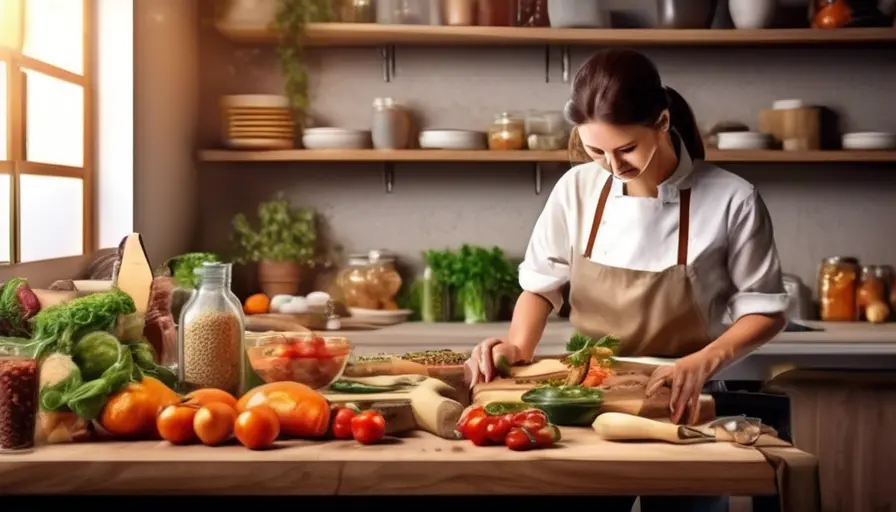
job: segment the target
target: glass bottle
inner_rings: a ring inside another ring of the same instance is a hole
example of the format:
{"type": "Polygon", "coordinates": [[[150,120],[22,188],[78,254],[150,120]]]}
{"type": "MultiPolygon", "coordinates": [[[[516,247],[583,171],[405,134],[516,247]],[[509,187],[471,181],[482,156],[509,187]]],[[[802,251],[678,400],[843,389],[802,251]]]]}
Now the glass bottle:
{"type": "Polygon", "coordinates": [[[824,259],[819,270],[818,294],[821,321],[853,322],[859,319],[856,296],[860,277],[858,259],[850,257],[832,257],[824,259]]]}
{"type": "Polygon", "coordinates": [[[246,391],[247,360],[245,342],[245,321],[240,300],[231,292],[231,279],[232,265],[228,263],[206,262],[194,271],[200,278],[199,287],[182,309],[178,329],[178,377],[184,392],[200,388],[219,388],[238,397],[246,391]]]}

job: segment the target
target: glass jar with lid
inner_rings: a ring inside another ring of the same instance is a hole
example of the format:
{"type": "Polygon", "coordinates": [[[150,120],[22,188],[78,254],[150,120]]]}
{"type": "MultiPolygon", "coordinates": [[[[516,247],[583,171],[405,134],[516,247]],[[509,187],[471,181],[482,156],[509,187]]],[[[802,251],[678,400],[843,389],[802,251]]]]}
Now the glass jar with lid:
{"type": "Polygon", "coordinates": [[[371,296],[376,298],[378,305],[377,309],[392,310],[398,310],[396,297],[402,285],[402,279],[395,266],[395,256],[391,253],[381,250],[371,250],[368,255],[370,263],[368,278],[368,284],[371,296]]]}
{"type": "Polygon", "coordinates": [[[488,141],[489,149],[494,150],[519,150],[524,149],[526,144],[525,129],[525,122],[523,118],[508,112],[503,112],[495,117],[493,122],[488,131],[488,141]]]}
{"type": "Polygon", "coordinates": [[[871,304],[877,302],[887,302],[885,284],[882,278],[882,273],[879,266],[866,265],[862,266],[860,283],[857,290],[856,300],[860,318],[864,316],[865,308],[871,304]]]}
{"type": "Polygon", "coordinates": [[[343,295],[343,298],[347,307],[351,307],[369,309],[376,309],[377,301],[370,296],[368,284],[370,266],[370,262],[367,254],[353,254],[349,256],[347,266],[338,273],[336,279],[336,283],[343,295]]]}
{"type": "Polygon", "coordinates": [[[819,267],[818,286],[818,295],[820,311],[820,317],[822,321],[850,322],[859,320],[857,296],[860,275],[859,263],[856,258],[838,256],[824,259],[819,267]]]}
{"type": "Polygon", "coordinates": [[[184,306],[181,312],[178,331],[178,361],[177,370],[180,383],[187,390],[202,388],[218,388],[238,396],[246,391],[246,380],[245,323],[241,303],[231,290],[231,279],[232,265],[218,262],[206,262],[194,271],[201,279],[199,287],[184,306]]]}

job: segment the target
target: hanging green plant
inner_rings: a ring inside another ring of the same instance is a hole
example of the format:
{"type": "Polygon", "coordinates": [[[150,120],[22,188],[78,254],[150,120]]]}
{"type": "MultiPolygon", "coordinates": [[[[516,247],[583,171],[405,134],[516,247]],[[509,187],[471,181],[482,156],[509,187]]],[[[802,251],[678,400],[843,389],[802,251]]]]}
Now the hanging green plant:
{"type": "Polygon", "coordinates": [[[277,51],[285,81],[285,90],[295,114],[300,129],[304,127],[306,115],[309,104],[307,63],[305,59],[304,34],[305,27],[308,23],[331,22],[337,18],[331,0],[278,0],[280,4],[273,24],[280,37],[277,51]]]}

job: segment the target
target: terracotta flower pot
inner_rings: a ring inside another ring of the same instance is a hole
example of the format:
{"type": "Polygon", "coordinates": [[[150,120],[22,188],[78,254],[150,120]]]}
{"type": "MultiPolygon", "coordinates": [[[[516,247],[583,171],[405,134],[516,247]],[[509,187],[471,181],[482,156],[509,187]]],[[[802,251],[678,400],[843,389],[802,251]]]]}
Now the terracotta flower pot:
{"type": "Polygon", "coordinates": [[[287,295],[298,295],[303,281],[303,266],[296,262],[260,261],[257,268],[259,284],[263,293],[271,297],[282,294],[287,295]]]}

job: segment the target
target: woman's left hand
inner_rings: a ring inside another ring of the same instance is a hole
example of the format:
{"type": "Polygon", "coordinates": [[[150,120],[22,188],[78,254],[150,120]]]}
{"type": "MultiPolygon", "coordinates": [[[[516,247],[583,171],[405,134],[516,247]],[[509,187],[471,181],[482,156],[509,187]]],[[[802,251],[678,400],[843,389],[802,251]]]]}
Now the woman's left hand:
{"type": "Polygon", "coordinates": [[[675,423],[679,423],[686,409],[690,412],[688,424],[696,424],[699,419],[699,398],[707,381],[722,367],[724,358],[714,350],[708,348],[679,359],[673,366],[661,366],[655,370],[648,381],[646,388],[646,394],[649,398],[667,383],[671,389],[670,400],[671,420],[675,423]]]}

